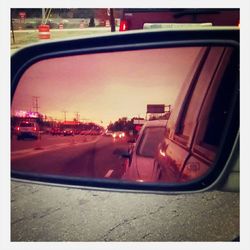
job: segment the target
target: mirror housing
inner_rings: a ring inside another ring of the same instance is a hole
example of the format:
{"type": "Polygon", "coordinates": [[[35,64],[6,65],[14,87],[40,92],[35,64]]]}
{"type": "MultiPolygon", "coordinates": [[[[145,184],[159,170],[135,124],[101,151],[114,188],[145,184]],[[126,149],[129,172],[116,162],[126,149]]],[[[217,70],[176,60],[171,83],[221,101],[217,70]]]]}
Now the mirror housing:
{"type": "MultiPolygon", "coordinates": [[[[216,29],[202,28],[198,30],[192,30],[136,32],[127,33],[98,37],[45,43],[25,48],[17,52],[12,56],[11,63],[11,95],[12,101],[20,79],[26,70],[34,64],[40,61],[48,59],[79,55],[85,55],[98,53],[139,50],[143,50],[155,48],[169,48],[195,46],[228,46],[232,47],[239,52],[239,30],[235,29],[216,29]]],[[[236,120],[236,124],[228,124],[226,129],[232,131],[230,138],[224,138],[224,143],[219,152],[216,164],[216,168],[212,171],[204,178],[188,183],[179,183],[178,185],[171,183],[133,183],[121,180],[119,182],[115,180],[93,179],[77,177],[49,175],[17,171],[12,169],[11,173],[12,179],[20,179],[38,182],[44,182],[57,184],[78,186],[88,188],[96,188],[124,190],[135,190],[139,192],[177,193],[203,191],[213,189],[220,188],[225,184],[230,187],[230,190],[235,190],[227,182],[228,178],[233,170],[235,176],[239,177],[238,166],[239,162],[235,158],[239,159],[237,144],[238,146],[239,137],[237,133],[239,128],[236,120]]],[[[131,154],[119,151],[115,152],[124,158],[130,158],[131,154]]],[[[234,112],[236,112],[236,119],[237,121],[238,100],[236,96],[234,112]]],[[[237,191],[237,185],[234,185],[237,191]]],[[[134,141],[129,143],[135,143],[134,141]]]]}

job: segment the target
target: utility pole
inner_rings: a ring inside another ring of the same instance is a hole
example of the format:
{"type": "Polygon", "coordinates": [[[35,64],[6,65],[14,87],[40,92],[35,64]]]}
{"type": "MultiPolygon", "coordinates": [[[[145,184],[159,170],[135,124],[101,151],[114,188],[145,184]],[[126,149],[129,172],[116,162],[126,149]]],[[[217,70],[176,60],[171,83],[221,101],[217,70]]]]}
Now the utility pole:
{"type": "Polygon", "coordinates": [[[67,111],[62,111],[64,114],[64,122],[66,122],[66,115],[67,111]]]}
{"type": "Polygon", "coordinates": [[[50,15],[52,8],[46,8],[48,9],[42,8],[42,22],[40,23],[45,24],[46,24],[50,16],[50,15]]]}
{"type": "Polygon", "coordinates": [[[45,15],[46,11],[45,8],[42,8],[42,24],[44,19],[45,21],[45,15]]]}
{"type": "Polygon", "coordinates": [[[38,109],[40,108],[38,104],[38,98],[41,98],[38,96],[32,96],[33,100],[33,109],[34,109],[36,113],[38,113],[38,109]]]}
{"type": "Polygon", "coordinates": [[[15,38],[13,24],[13,19],[11,15],[11,28],[12,34],[13,44],[15,44],[15,38]]]}
{"type": "Polygon", "coordinates": [[[113,8],[111,8],[109,9],[110,15],[110,20],[111,32],[115,32],[115,20],[114,15],[113,8]]]}
{"type": "Polygon", "coordinates": [[[76,121],[78,122],[80,120],[80,116],[79,112],[76,112],[76,121]]]}

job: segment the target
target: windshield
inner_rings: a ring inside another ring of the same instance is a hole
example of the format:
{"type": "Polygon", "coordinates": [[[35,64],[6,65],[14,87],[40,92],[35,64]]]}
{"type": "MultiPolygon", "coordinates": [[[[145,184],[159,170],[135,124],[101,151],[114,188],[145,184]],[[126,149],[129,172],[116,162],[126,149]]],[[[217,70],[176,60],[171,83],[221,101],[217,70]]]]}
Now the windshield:
{"type": "Polygon", "coordinates": [[[157,148],[163,137],[165,129],[165,127],[149,127],[144,130],[139,146],[137,153],[137,154],[141,156],[154,158],[157,148]]]}
{"type": "Polygon", "coordinates": [[[34,123],[22,123],[21,122],[20,127],[34,127],[34,123]]]}

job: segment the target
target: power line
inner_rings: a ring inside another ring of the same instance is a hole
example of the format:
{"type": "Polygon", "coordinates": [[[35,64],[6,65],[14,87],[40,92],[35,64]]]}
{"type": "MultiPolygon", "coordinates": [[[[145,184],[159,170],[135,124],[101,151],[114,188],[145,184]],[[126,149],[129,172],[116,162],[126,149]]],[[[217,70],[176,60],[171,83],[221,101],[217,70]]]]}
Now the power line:
{"type": "Polygon", "coordinates": [[[38,98],[41,98],[38,96],[32,96],[33,105],[33,109],[35,109],[35,112],[39,113],[38,112],[39,107],[40,108],[38,104],[38,98]]]}
{"type": "Polygon", "coordinates": [[[80,119],[80,113],[78,112],[76,112],[76,121],[78,122],[80,119]]]}

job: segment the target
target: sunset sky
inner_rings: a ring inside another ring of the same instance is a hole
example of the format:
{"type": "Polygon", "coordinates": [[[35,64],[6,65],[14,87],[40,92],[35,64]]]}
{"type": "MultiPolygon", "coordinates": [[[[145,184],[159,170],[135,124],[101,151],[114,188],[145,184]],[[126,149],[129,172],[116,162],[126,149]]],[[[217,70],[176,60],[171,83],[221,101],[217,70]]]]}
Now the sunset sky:
{"type": "Polygon", "coordinates": [[[32,96],[38,96],[39,112],[47,115],[59,120],[64,120],[64,115],[63,111],[67,111],[67,120],[71,120],[76,117],[76,111],[80,116],[80,120],[91,121],[99,123],[102,121],[104,126],[124,116],[130,118],[138,115],[145,117],[147,104],[174,104],[177,94],[197,55],[201,48],[176,48],[174,49],[155,49],[124,52],[114,52],[98,54],[73,56],[68,57],[51,59],[38,62],[27,70],[22,77],[16,92],[12,105],[12,113],[16,110],[34,110],[32,102],[32,96]]]}

